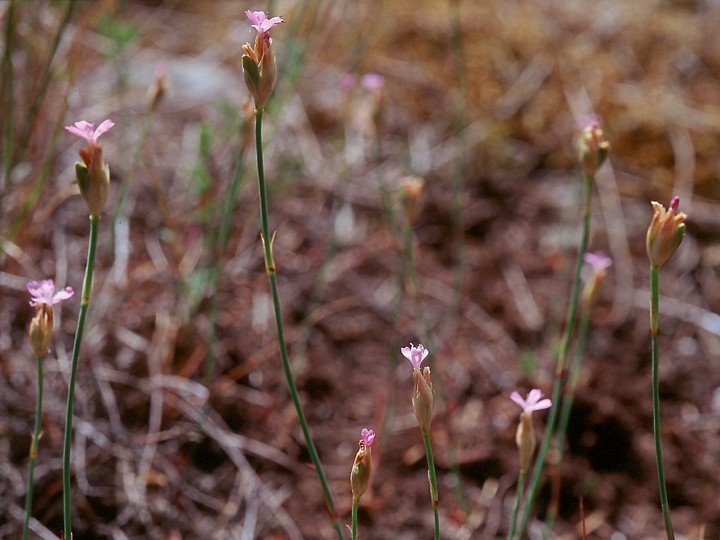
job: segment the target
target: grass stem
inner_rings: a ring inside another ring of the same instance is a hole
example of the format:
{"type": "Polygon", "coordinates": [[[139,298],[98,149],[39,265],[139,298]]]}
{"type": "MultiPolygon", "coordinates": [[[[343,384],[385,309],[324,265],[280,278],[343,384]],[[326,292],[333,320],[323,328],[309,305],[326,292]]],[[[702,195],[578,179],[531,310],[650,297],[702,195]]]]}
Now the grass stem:
{"type": "Polygon", "coordinates": [[[36,413],[33,433],[29,457],[29,466],[25,506],[25,514],[23,527],[22,540],[29,540],[29,523],[31,518],[34,482],[34,472],[38,451],[38,447],[42,422],[43,384],[43,358],[38,355],[37,360],[38,381],[37,386],[36,413]]]}

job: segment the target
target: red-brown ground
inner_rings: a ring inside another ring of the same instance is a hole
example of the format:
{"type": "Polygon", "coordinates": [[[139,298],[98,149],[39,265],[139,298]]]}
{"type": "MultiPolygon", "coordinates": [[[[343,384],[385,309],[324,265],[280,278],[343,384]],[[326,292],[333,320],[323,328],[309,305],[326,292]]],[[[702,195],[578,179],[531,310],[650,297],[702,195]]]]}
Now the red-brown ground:
{"type": "MultiPolygon", "coordinates": [[[[720,401],[718,249],[720,94],[720,5],[707,1],[283,2],[272,9],[288,21],[273,31],[280,79],[265,119],[265,152],[274,244],[287,338],[301,397],[343,523],[350,523],[349,474],[361,427],[377,430],[372,484],[359,509],[361,539],[430,539],[432,524],[423,444],[411,407],[411,368],[399,352],[409,342],[426,344],[439,393],[431,434],[438,468],[443,539],[505,538],[518,467],[514,436],[519,409],[507,398],[512,390],[551,389],[554,355],[562,331],[579,235],[581,189],[574,147],[579,128],[597,114],[614,149],[594,188],[590,249],[608,252],[614,261],[593,318],[562,468],[548,470],[560,483],[554,536],[579,539],[581,496],[588,538],[663,538],[652,433],[648,276],[644,240],[651,213],[649,201],[679,194],[688,218],[688,236],[661,274],[661,399],[667,484],[677,538],[720,538],[720,401]],[[417,294],[399,284],[406,267],[401,229],[401,180],[409,174],[425,177],[425,195],[412,234],[417,294]],[[340,78],[345,73],[380,72],[386,80],[381,99],[360,87],[343,93],[340,78]],[[453,30],[457,20],[461,30],[461,48],[453,30]]],[[[102,140],[114,182],[103,220],[90,315],[82,351],[75,415],[74,538],[335,538],[282,373],[259,236],[254,146],[237,124],[246,94],[240,64],[241,44],[254,38],[242,11],[268,7],[240,2],[115,2],[79,3],[62,33],[46,88],[42,86],[44,67],[68,3],[14,2],[13,100],[3,93],[2,125],[13,119],[14,174],[0,185],[0,227],[5,239],[0,257],[0,538],[19,538],[37,377],[26,335],[32,314],[24,283],[49,276],[79,291],[57,314],[56,339],[45,363],[45,402],[33,515],[40,523],[32,537],[52,538],[62,530],[61,457],[67,377],[87,246],[87,209],[69,187],[79,142],[61,129],[72,121],[111,118],[118,124],[102,140]],[[241,147],[244,171],[227,245],[219,257],[212,246],[241,147]],[[136,159],[145,111],[145,93],[158,63],[165,63],[169,85],[136,159]],[[112,248],[113,214],[123,179],[131,182],[112,248]],[[217,294],[207,283],[218,257],[223,269],[217,294]],[[217,359],[217,378],[205,384],[210,345],[217,359]],[[217,308],[217,340],[208,338],[215,304],[217,308]],[[43,96],[33,115],[33,95],[43,96]]],[[[546,479],[534,513],[542,519],[552,496],[546,479]]],[[[11,3],[0,5],[5,46],[11,3]]]]}

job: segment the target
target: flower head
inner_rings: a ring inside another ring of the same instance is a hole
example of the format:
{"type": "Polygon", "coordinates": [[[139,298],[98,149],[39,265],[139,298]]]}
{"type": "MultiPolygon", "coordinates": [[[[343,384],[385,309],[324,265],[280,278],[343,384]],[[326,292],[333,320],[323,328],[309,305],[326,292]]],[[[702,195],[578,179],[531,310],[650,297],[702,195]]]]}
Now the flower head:
{"type": "Polygon", "coordinates": [[[54,325],[53,305],[71,297],[74,293],[73,289],[69,287],[56,293],[53,279],[29,282],[26,287],[32,298],[29,305],[36,307],[36,314],[30,323],[29,336],[30,346],[37,357],[40,358],[46,354],[52,341],[54,325]]]}
{"type": "Polygon", "coordinates": [[[32,297],[30,303],[31,306],[36,306],[40,304],[54,305],[73,296],[74,291],[70,286],[55,293],[55,285],[53,279],[38,281],[31,281],[25,286],[32,297]]]}
{"type": "Polygon", "coordinates": [[[677,249],[684,238],[686,227],[684,222],[687,217],[684,212],[679,212],[679,197],[674,196],[667,210],[659,203],[654,201],[651,203],[653,208],[653,216],[647,232],[646,241],[647,252],[651,266],[661,267],[677,249]]]}
{"type": "Polygon", "coordinates": [[[281,17],[268,18],[266,12],[246,10],[246,15],[251,22],[251,26],[258,31],[253,47],[249,43],[243,44],[242,66],[246,85],[255,102],[255,108],[259,110],[263,108],[273,89],[276,81],[277,70],[273,45],[269,33],[269,29],[278,24],[284,22],[281,17]]]}
{"type": "Polygon", "coordinates": [[[593,253],[586,253],[584,256],[584,262],[588,264],[595,272],[599,272],[608,268],[612,265],[612,260],[603,253],[601,252],[597,252],[593,253]]]}
{"type": "Polygon", "coordinates": [[[372,446],[375,437],[375,433],[372,429],[364,428],[361,431],[361,436],[360,443],[368,447],[372,446]]]}
{"type": "Polygon", "coordinates": [[[65,127],[66,130],[75,135],[86,140],[90,144],[96,144],[99,137],[110,129],[115,125],[113,121],[109,119],[105,119],[96,129],[92,123],[82,120],[74,123],[74,125],[65,127]]]}
{"type": "Polygon", "coordinates": [[[610,148],[610,143],[603,139],[603,132],[598,121],[593,119],[582,131],[578,145],[579,159],[583,173],[588,177],[593,178],[600,167],[606,158],[610,148]]]}
{"type": "Polygon", "coordinates": [[[523,413],[529,414],[535,411],[546,409],[551,407],[552,403],[550,399],[542,399],[543,397],[542,391],[538,389],[533,389],[528,394],[527,398],[523,399],[518,392],[513,392],[509,398],[523,409],[523,413]]]}
{"type": "Polygon", "coordinates": [[[519,451],[520,463],[521,471],[527,471],[535,449],[536,441],[532,419],[532,412],[549,408],[552,404],[550,399],[542,399],[542,392],[538,389],[533,389],[528,394],[527,398],[523,399],[517,391],[511,394],[510,398],[524,410],[520,415],[520,420],[516,434],[516,441],[519,451]]]}
{"type": "Polygon", "coordinates": [[[596,253],[586,253],[584,256],[585,263],[589,265],[592,270],[591,274],[587,280],[583,289],[582,298],[583,305],[585,309],[590,308],[595,302],[598,296],[601,287],[607,275],[607,270],[612,264],[612,260],[600,251],[596,253]]]}
{"type": "Polygon", "coordinates": [[[357,503],[366,490],[369,484],[372,467],[371,454],[371,449],[375,436],[375,431],[364,427],[361,431],[361,438],[359,442],[359,448],[355,457],[350,476],[351,488],[353,496],[353,500],[357,503]]]}
{"type": "Polygon", "coordinates": [[[102,146],[97,143],[99,137],[115,125],[112,120],[106,119],[96,128],[90,123],[84,120],[76,122],[71,126],[66,126],[65,129],[71,133],[87,141],[88,147],[78,150],[83,163],[76,163],[75,170],[81,194],[92,214],[99,215],[106,203],[109,190],[109,169],[103,160],[102,151],[102,146]]]}
{"type": "Polygon", "coordinates": [[[425,349],[421,343],[416,347],[411,343],[409,347],[405,347],[401,348],[402,354],[412,363],[414,370],[419,370],[422,362],[429,354],[429,350],[425,349]]]}
{"type": "Polygon", "coordinates": [[[361,85],[367,90],[373,91],[376,90],[380,90],[384,87],[385,80],[384,76],[377,73],[372,72],[366,74],[361,77],[361,85]]]}
{"type": "Polygon", "coordinates": [[[246,10],[245,13],[253,28],[254,28],[261,34],[269,31],[273,27],[284,22],[284,20],[279,15],[268,19],[267,13],[263,11],[258,11],[246,10]]]}

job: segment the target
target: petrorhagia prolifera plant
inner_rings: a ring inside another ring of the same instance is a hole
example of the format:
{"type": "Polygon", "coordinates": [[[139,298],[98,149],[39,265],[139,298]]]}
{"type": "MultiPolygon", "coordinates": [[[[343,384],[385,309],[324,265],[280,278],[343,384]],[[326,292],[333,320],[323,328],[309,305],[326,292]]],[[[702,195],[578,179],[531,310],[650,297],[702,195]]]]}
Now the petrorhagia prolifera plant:
{"type": "Polygon", "coordinates": [[[338,519],[329,485],[309,428],[300,400],[290,363],[284,332],[281,304],[277,282],[277,271],[272,251],[273,238],[270,233],[269,218],[269,206],[264,169],[262,135],[262,122],[264,107],[275,85],[277,73],[274,50],[269,30],[284,21],[281,16],[269,17],[265,12],[248,10],[245,13],[252,26],[257,32],[254,47],[247,43],[243,47],[242,64],[245,82],[255,104],[255,137],[261,229],[261,240],[263,248],[265,267],[272,294],[279,349],[284,373],[288,387],[304,437],[308,452],[322,486],[326,506],[330,519],[339,539],[344,539],[343,531],[338,519]]]}
{"type": "Polygon", "coordinates": [[[357,515],[360,499],[367,489],[370,483],[372,468],[371,447],[375,438],[375,433],[372,429],[364,428],[361,431],[361,437],[359,441],[359,448],[356,454],[351,471],[350,480],[352,495],[351,528],[352,539],[356,540],[358,535],[357,528],[357,515]]]}
{"type": "Polygon", "coordinates": [[[653,214],[646,236],[646,245],[650,266],[650,280],[651,302],[650,316],[651,338],[651,366],[654,439],[661,506],[666,533],[668,540],[675,539],[671,520],[662,453],[660,417],[659,376],[659,270],[675,252],[684,238],[686,229],[685,221],[687,217],[684,212],[679,211],[679,197],[674,196],[667,209],[662,204],[652,201],[653,214]]]}
{"type": "Polygon", "coordinates": [[[75,165],[76,177],[80,188],[80,192],[90,211],[90,228],[86,266],[82,289],[80,307],[74,340],[68,391],[63,449],[63,505],[64,537],[68,539],[72,538],[71,527],[71,458],[72,426],[75,390],[80,351],[92,286],[99,229],[100,215],[107,201],[109,189],[109,167],[104,161],[102,147],[98,142],[99,137],[114,126],[114,122],[107,118],[96,128],[88,121],[79,121],[64,129],[88,142],[87,147],[79,149],[79,154],[82,160],[75,165]]]}
{"type": "Polygon", "coordinates": [[[55,292],[55,282],[51,279],[46,280],[29,282],[26,287],[31,296],[30,305],[36,308],[36,313],[30,324],[29,333],[29,342],[37,363],[37,390],[35,419],[29,455],[29,464],[22,538],[26,540],[29,538],[33,496],[35,465],[38,453],[38,446],[41,435],[43,392],[43,360],[50,347],[54,331],[54,311],[53,306],[74,296],[74,290],[70,287],[55,292]]]}
{"type": "Polygon", "coordinates": [[[563,334],[556,358],[553,387],[551,399],[555,405],[548,416],[547,427],[538,451],[538,455],[529,480],[529,485],[518,530],[518,536],[522,537],[528,522],[533,505],[539,489],[540,478],[544,469],[546,456],[553,438],[556,434],[556,427],[559,408],[568,374],[568,358],[575,331],[581,284],[581,273],[590,237],[590,226],[592,191],[596,173],[607,158],[611,145],[606,139],[598,121],[593,120],[582,130],[578,142],[578,157],[583,183],[582,208],[582,224],[575,269],[563,334]]]}
{"type": "Polygon", "coordinates": [[[532,418],[533,412],[550,408],[552,404],[551,400],[543,397],[542,390],[534,389],[528,393],[527,398],[523,399],[519,393],[515,391],[509,396],[511,400],[522,408],[516,435],[516,443],[518,447],[520,465],[514,506],[507,539],[512,540],[515,532],[517,517],[521,502],[524,484],[536,447],[536,438],[532,418]]]}
{"type": "Polygon", "coordinates": [[[428,476],[434,519],[434,539],[439,540],[440,536],[439,511],[438,504],[439,500],[437,478],[430,436],[430,428],[433,416],[434,401],[435,397],[432,385],[430,368],[426,366],[422,369],[421,364],[430,352],[421,344],[415,346],[411,343],[409,347],[400,348],[403,356],[409,360],[413,367],[413,376],[414,388],[412,396],[412,403],[416,419],[421,430],[425,448],[428,467],[428,476]]]}

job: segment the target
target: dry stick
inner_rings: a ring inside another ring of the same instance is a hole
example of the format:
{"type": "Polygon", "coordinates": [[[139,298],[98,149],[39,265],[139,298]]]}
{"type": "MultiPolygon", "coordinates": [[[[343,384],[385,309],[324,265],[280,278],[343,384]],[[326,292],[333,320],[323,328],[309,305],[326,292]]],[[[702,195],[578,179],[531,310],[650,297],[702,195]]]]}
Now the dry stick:
{"type": "Polygon", "coordinates": [[[324,470],[311,435],[307,421],[302,407],[289,360],[284,333],[279,293],[277,283],[277,271],[272,252],[272,240],[269,230],[269,216],[267,192],[264,173],[262,139],[262,124],[263,108],[255,110],[255,132],[259,195],[261,222],[261,238],[263,246],[266,272],[271,288],[279,346],[283,369],[288,387],[298,418],[309,454],[321,483],[324,494],[327,511],[340,540],[344,539],[343,531],[338,520],[331,493],[324,470]]]}

